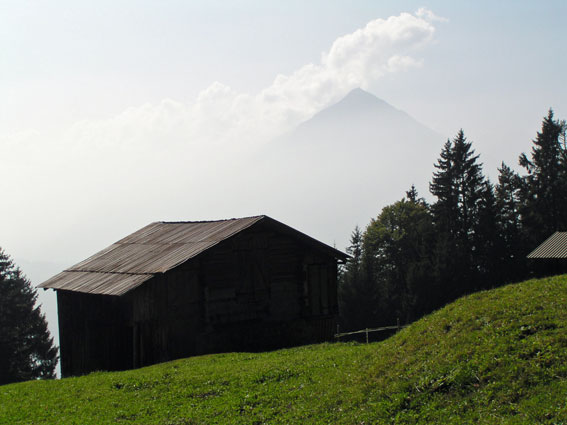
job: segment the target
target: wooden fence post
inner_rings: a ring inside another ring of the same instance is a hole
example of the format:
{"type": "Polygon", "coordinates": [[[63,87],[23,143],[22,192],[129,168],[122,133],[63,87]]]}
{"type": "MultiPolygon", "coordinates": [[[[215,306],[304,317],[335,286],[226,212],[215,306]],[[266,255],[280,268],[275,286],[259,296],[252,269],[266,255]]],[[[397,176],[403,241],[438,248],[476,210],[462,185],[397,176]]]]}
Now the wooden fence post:
{"type": "Polygon", "coordinates": [[[370,329],[366,328],[366,341],[367,345],[369,341],[368,330],[370,329]]]}

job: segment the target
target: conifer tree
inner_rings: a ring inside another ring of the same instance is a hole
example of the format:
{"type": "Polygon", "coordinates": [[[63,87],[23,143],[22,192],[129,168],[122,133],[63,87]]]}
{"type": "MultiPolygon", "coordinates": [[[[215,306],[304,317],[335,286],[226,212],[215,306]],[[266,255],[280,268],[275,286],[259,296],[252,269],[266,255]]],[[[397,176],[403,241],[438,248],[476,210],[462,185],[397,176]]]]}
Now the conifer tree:
{"type": "Polygon", "coordinates": [[[377,312],[378,308],[378,295],[371,279],[369,278],[368,267],[370,267],[368,259],[364,259],[365,253],[363,247],[363,234],[357,225],[351,235],[350,245],[347,249],[347,253],[351,256],[348,260],[340,276],[338,290],[339,294],[339,309],[341,326],[346,330],[357,330],[371,325],[375,320],[374,316],[377,312]]]}
{"type": "Polygon", "coordinates": [[[478,285],[479,264],[475,262],[475,255],[479,252],[482,228],[480,224],[481,211],[486,205],[486,181],[482,173],[482,166],[478,161],[479,156],[475,154],[471,143],[467,141],[461,129],[453,140],[445,143],[435,168],[437,169],[430,184],[430,191],[438,199],[432,206],[432,212],[437,231],[436,256],[435,267],[437,278],[447,297],[447,301],[467,292],[477,289],[478,285]]]}
{"type": "Polygon", "coordinates": [[[477,289],[490,288],[502,282],[503,278],[499,256],[503,247],[503,243],[499,229],[497,218],[498,208],[494,188],[488,178],[481,189],[481,194],[478,211],[478,220],[473,234],[474,252],[473,260],[476,271],[476,280],[473,285],[473,289],[477,289]]]}
{"type": "Polygon", "coordinates": [[[44,378],[53,378],[58,359],[57,350],[47,328],[47,324],[39,306],[36,306],[37,294],[29,281],[13,263],[11,259],[0,248],[0,385],[20,381],[44,378]]]}
{"type": "Polygon", "coordinates": [[[346,249],[347,253],[351,256],[347,261],[339,276],[338,289],[339,312],[342,326],[345,329],[351,329],[358,320],[360,295],[362,288],[362,270],[361,266],[362,260],[362,233],[357,225],[351,235],[350,246],[346,249]]]}
{"type": "Polygon", "coordinates": [[[441,158],[435,166],[436,170],[430,188],[431,193],[437,197],[437,201],[432,208],[437,223],[447,230],[452,236],[469,246],[476,223],[482,190],[485,180],[482,174],[481,165],[478,161],[479,155],[475,155],[471,143],[467,141],[461,129],[452,141],[447,141],[441,153],[441,158]]]}
{"type": "Polygon", "coordinates": [[[501,167],[497,170],[499,171],[498,184],[495,191],[497,208],[496,211],[496,217],[498,232],[498,238],[500,246],[497,257],[499,262],[500,278],[499,283],[514,282],[522,279],[526,274],[526,263],[525,258],[526,244],[521,222],[520,217],[520,212],[522,204],[520,196],[520,176],[502,161],[501,167]]]}
{"type": "Polygon", "coordinates": [[[556,231],[567,231],[567,167],[567,151],[564,143],[565,129],[562,123],[554,119],[553,111],[550,109],[543,121],[541,130],[533,142],[530,158],[523,152],[519,159],[519,163],[528,173],[521,178],[520,194],[522,201],[521,215],[524,228],[532,246],[536,245],[556,231]]]}

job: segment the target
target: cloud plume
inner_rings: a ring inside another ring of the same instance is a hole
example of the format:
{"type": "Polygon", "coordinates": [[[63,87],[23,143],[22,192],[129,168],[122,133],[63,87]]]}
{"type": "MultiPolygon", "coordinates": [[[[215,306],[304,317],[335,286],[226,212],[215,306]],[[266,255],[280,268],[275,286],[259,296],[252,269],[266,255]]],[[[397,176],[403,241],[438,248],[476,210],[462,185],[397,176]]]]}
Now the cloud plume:
{"type": "Polygon", "coordinates": [[[359,29],[336,39],[327,52],[322,53],[319,63],[306,64],[289,75],[277,75],[271,85],[256,94],[239,93],[219,82],[215,82],[201,92],[193,104],[185,104],[167,100],[157,105],[143,105],[137,108],[131,108],[108,122],[80,123],[73,128],[73,140],[77,140],[75,132],[79,132],[89,140],[89,135],[105,131],[109,133],[109,139],[120,143],[123,137],[127,140],[153,137],[156,132],[173,139],[183,137],[187,142],[216,143],[223,141],[241,142],[251,138],[264,140],[286,131],[342,97],[350,90],[357,87],[367,88],[371,83],[387,74],[403,72],[424,65],[417,55],[419,49],[433,40],[435,28],[431,22],[438,18],[431,12],[421,8],[415,15],[404,13],[384,19],[376,19],[359,29]]]}
{"type": "MultiPolygon", "coordinates": [[[[403,72],[424,66],[418,51],[433,41],[437,17],[431,12],[421,8],[416,14],[405,13],[369,22],[362,28],[337,38],[319,60],[305,65],[288,75],[277,75],[269,86],[256,93],[240,93],[219,82],[214,82],[189,103],[166,99],[158,103],[132,107],[109,119],[78,122],[57,134],[42,134],[24,129],[19,133],[0,135],[0,180],[5,183],[4,197],[13,201],[4,210],[4,222],[17,223],[27,220],[42,230],[34,236],[55,241],[63,230],[78,228],[77,217],[106,222],[115,221],[121,215],[128,224],[134,215],[142,225],[150,216],[195,218],[195,212],[204,214],[231,191],[232,211],[237,211],[234,193],[243,188],[235,183],[235,166],[260,145],[288,131],[323,108],[337,101],[353,88],[366,86],[388,74],[403,72]],[[182,195],[190,193],[191,203],[182,195]],[[192,214],[186,217],[190,207],[192,214]]],[[[27,246],[19,255],[33,258],[45,254],[43,246],[35,245],[22,236],[21,227],[0,228],[10,244],[27,246]]]]}

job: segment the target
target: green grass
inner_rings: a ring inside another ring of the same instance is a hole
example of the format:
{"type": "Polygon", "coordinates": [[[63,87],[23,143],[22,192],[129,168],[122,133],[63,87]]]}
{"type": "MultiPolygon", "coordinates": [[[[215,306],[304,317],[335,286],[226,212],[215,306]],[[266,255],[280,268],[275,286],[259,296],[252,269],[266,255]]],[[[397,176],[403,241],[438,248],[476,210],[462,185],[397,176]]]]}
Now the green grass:
{"type": "Polygon", "coordinates": [[[470,424],[567,424],[567,276],[529,281],[465,297],[428,316],[383,342],[370,344],[322,344],[259,354],[237,353],[195,357],[131,371],[115,373],[94,373],[84,377],[50,381],[35,381],[0,387],[0,423],[115,424],[259,424],[263,423],[380,424],[401,423],[470,424]]]}

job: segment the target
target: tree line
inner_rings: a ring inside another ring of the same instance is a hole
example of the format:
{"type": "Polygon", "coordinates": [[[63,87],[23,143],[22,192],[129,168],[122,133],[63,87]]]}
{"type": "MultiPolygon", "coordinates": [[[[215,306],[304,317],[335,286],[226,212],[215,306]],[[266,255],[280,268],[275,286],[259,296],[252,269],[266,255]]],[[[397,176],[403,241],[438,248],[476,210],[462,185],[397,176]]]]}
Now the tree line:
{"type": "Polygon", "coordinates": [[[339,282],[340,321],[344,330],[394,324],[397,318],[406,324],[465,294],[521,280],[530,276],[554,273],[556,264],[536,264],[527,260],[526,255],[554,232],[567,230],[567,123],[555,119],[551,108],[533,142],[531,153],[519,155],[520,174],[504,163],[498,168],[498,181],[495,185],[484,175],[479,158],[462,130],[444,144],[428,187],[436,201],[429,203],[412,186],[401,200],[387,206],[362,230],[357,226],[352,233],[348,252],[351,256],[341,272],[339,282]]]}

